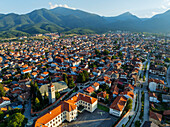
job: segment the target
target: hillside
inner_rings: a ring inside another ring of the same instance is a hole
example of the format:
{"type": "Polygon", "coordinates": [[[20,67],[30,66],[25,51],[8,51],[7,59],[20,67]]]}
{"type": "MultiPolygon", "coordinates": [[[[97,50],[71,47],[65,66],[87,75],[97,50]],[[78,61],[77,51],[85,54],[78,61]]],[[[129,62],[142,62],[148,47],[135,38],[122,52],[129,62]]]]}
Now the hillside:
{"type": "Polygon", "coordinates": [[[60,7],[59,7],[52,9],[48,10],[43,8],[44,9],[35,10],[27,14],[20,15],[12,13],[8,14],[0,14],[0,37],[13,37],[17,36],[30,35],[39,33],[56,32],[60,32],[69,33],[71,32],[83,34],[88,33],[102,33],[111,30],[126,30],[134,32],[145,32],[166,33],[170,33],[170,10],[162,14],[160,14],[156,15],[151,18],[149,18],[141,19],[134,15],[129,12],[124,13],[118,16],[112,17],[104,17],[94,14],[86,12],[79,10],[74,10],[66,8],[60,7]]]}

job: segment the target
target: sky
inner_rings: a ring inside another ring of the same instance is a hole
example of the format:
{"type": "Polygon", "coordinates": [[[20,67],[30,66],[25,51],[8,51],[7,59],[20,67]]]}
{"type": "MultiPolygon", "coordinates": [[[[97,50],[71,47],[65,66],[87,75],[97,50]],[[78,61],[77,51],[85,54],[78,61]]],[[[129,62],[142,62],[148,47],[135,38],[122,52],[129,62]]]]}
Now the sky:
{"type": "Polygon", "coordinates": [[[170,9],[170,0],[0,0],[0,13],[6,14],[8,13],[12,13],[23,14],[28,13],[36,9],[44,8],[51,9],[57,7],[64,7],[74,9],[78,9],[92,13],[98,14],[101,16],[116,16],[118,15],[126,12],[130,12],[135,15],[141,18],[147,18],[151,17],[156,14],[162,13],[170,9]]]}

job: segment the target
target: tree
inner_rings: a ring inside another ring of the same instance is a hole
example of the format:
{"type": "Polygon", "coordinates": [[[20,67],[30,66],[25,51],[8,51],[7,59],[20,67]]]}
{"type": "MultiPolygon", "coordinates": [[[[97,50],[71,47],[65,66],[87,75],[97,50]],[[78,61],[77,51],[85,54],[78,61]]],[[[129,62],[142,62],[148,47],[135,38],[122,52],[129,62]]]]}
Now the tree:
{"type": "Polygon", "coordinates": [[[117,41],[115,41],[114,44],[117,44],[117,41]]]}
{"type": "Polygon", "coordinates": [[[72,44],[73,45],[76,43],[73,41],[72,44]]]}
{"type": "Polygon", "coordinates": [[[139,120],[135,121],[135,127],[140,127],[141,124],[139,120]]]}
{"type": "Polygon", "coordinates": [[[123,55],[121,51],[119,51],[118,54],[119,57],[122,57],[123,55]]]}
{"type": "Polygon", "coordinates": [[[0,121],[3,120],[4,116],[4,112],[0,110],[0,121]]]}
{"type": "Polygon", "coordinates": [[[55,93],[56,99],[56,100],[60,98],[60,93],[58,91],[55,93]]]}
{"type": "Polygon", "coordinates": [[[96,98],[97,96],[97,95],[94,91],[91,95],[91,96],[96,98]]]}
{"type": "Polygon", "coordinates": [[[127,102],[126,109],[127,111],[132,109],[132,105],[133,101],[132,99],[128,99],[127,102]]]}
{"type": "Polygon", "coordinates": [[[105,98],[105,103],[108,104],[109,102],[109,96],[107,94],[105,98]]]}
{"type": "Polygon", "coordinates": [[[108,55],[110,52],[108,50],[104,50],[103,54],[106,55],[108,55]]]}
{"type": "Polygon", "coordinates": [[[71,88],[75,87],[74,80],[72,76],[70,80],[69,78],[69,82],[68,87],[71,88]]]}
{"type": "Polygon", "coordinates": [[[77,81],[81,83],[85,82],[86,80],[86,79],[83,72],[79,73],[79,74],[77,78],[77,81]]]}
{"type": "Polygon", "coordinates": [[[37,111],[39,109],[41,105],[39,100],[36,96],[35,103],[35,107],[37,111]]]}
{"type": "Polygon", "coordinates": [[[49,99],[46,94],[46,91],[44,94],[44,102],[45,106],[47,104],[49,104],[49,99]]]}
{"type": "Polygon", "coordinates": [[[83,71],[86,81],[90,80],[89,79],[89,73],[85,70],[83,71]]]}
{"type": "Polygon", "coordinates": [[[116,56],[114,55],[113,54],[112,59],[116,59],[116,56]]]}
{"type": "Polygon", "coordinates": [[[63,82],[64,80],[67,85],[68,83],[67,74],[65,72],[63,75],[63,82]]]}
{"type": "Polygon", "coordinates": [[[0,84],[0,97],[4,97],[5,96],[5,92],[4,88],[2,84],[0,84]]]}
{"type": "Polygon", "coordinates": [[[25,116],[20,113],[16,113],[12,115],[8,118],[8,121],[7,126],[10,127],[21,127],[24,120],[25,116]]]}
{"type": "Polygon", "coordinates": [[[125,127],[124,123],[123,125],[122,123],[122,127],[125,127]]]}
{"type": "Polygon", "coordinates": [[[95,49],[95,54],[98,55],[100,54],[100,51],[97,49],[95,49]]]}

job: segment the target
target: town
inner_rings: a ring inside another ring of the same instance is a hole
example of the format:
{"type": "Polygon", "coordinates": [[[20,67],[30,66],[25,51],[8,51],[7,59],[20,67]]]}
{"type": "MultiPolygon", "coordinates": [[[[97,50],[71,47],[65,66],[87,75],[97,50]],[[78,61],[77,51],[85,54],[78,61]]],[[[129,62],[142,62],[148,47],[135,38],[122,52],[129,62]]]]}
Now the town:
{"type": "Polygon", "coordinates": [[[79,127],[83,126],[90,127],[139,127],[154,126],[152,127],[166,126],[170,126],[170,41],[170,37],[151,34],[116,31],[103,34],[79,35],[74,34],[70,35],[66,35],[57,33],[37,34],[32,37],[23,36],[15,40],[10,40],[0,43],[0,127],[13,126],[19,127],[24,126],[29,127],[33,126],[38,127],[56,127],[60,126],[79,127]]]}

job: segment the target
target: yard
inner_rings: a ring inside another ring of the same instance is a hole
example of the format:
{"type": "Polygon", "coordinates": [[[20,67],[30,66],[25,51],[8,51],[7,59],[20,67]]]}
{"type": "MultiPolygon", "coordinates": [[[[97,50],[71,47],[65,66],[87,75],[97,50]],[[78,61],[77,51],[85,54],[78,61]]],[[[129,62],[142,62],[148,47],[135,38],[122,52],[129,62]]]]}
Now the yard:
{"type": "Polygon", "coordinates": [[[107,112],[103,111],[99,109],[97,109],[92,113],[85,111],[82,113],[81,113],[77,116],[77,120],[74,121],[70,123],[67,122],[63,125],[66,125],[70,127],[111,127],[118,119],[119,118],[111,115],[107,112]]]}
{"type": "Polygon", "coordinates": [[[109,112],[109,108],[106,107],[99,104],[98,105],[98,109],[102,110],[106,112],[109,112]]]}

